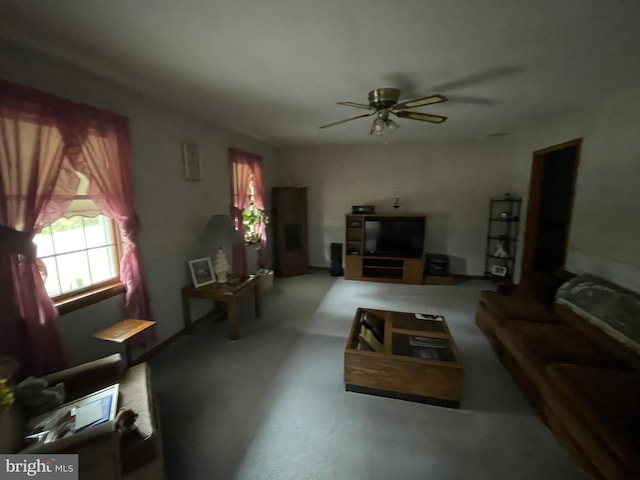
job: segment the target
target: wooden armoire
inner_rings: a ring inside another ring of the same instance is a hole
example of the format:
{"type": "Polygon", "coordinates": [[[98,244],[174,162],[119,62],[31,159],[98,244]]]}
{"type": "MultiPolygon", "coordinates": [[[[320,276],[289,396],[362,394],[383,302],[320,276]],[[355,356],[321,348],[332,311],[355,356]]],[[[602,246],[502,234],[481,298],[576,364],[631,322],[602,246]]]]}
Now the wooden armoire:
{"type": "Polygon", "coordinates": [[[307,210],[307,187],[272,187],[272,230],[274,237],[274,266],[275,274],[284,277],[309,273],[308,249],[307,210]]]}

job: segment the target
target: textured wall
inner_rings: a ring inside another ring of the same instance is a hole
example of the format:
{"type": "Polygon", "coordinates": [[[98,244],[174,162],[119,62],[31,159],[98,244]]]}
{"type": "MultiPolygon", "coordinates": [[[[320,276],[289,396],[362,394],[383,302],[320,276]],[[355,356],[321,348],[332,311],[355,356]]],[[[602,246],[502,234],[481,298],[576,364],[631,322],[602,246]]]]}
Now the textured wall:
{"type": "Polygon", "coordinates": [[[277,166],[274,176],[275,185],[299,185],[308,187],[310,263],[315,266],[329,266],[329,247],[331,242],[344,242],[344,216],[354,204],[373,204],[378,213],[393,212],[394,197],[400,197],[401,207],[397,213],[427,214],[425,250],[435,253],[445,253],[451,255],[451,265],[453,273],[483,275],[489,197],[511,191],[514,144],[511,140],[503,139],[449,143],[396,144],[392,141],[385,145],[371,138],[369,145],[280,148],[276,150],[277,166]]]}
{"type": "Polygon", "coordinates": [[[577,180],[569,242],[567,269],[575,272],[588,271],[628,285],[635,284],[640,290],[640,224],[638,213],[640,202],[640,146],[638,139],[640,120],[637,114],[640,108],[640,86],[608,96],[585,110],[558,118],[552,122],[518,137],[518,144],[516,162],[514,167],[516,188],[527,192],[533,151],[581,137],[583,141],[577,180]]]}

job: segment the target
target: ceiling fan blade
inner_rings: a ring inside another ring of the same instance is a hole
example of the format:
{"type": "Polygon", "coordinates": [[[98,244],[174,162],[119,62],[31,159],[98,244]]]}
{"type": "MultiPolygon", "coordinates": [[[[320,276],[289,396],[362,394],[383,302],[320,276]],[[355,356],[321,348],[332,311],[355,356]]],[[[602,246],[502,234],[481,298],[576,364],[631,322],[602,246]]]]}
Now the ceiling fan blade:
{"type": "Polygon", "coordinates": [[[368,105],[352,102],[337,102],[338,105],[342,105],[347,106],[359,108],[368,109],[370,110],[375,108],[368,105]]]}
{"type": "Polygon", "coordinates": [[[439,103],[447,101],[446,97],[437,93],[436,95],[433,95],[425,97],[404,102],[397,104],[392,107],[393,110],[401,110],[409,108],[413,108],[427,105],[439,103]]]}
{"type": "Polygon", "coordinates": [[[375,111],[367,114],[360,115],[343,120],[324,125],[319,127],[319,129],[327,128],[333,126],[337,125],[353,120],[361,118],[370,116],[376,113],[375,111]]]}
{"type": "Polygon", "coordinates": [[[416,112],[400,111],[402,112],[391,112],[399,117],[406,118],[434,123],[441,123],[443,122],[448,118],[444,116],[428,114],[416,112]]]}

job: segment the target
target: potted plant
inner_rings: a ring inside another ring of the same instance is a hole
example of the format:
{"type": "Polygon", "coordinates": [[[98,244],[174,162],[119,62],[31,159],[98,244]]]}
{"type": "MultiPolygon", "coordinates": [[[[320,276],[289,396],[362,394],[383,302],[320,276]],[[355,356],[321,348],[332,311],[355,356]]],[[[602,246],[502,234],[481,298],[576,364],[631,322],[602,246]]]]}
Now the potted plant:
{"type": "Polygon", "coordinates": [[[14,446],[16,433],[18,430],[16,423],[16,418],[11,408],[14,403],[14,394],[7,378],[0,377],[0,452],[10,452],[14,446]]]}
{"type": "Polygon", "coordinates": [[[0,378],[0,411],[10,408],[14,401],[14,395],[12,389],[9,387],[7,378],[0,378]]]}
{"type": "Polygon", "coordinates": [[[263,209],[259,209],[255,204],[251,203],[248,208],[244,210],[242,215],[244,228],[244,237],[245,245],[261,248],[260,227],[269,223],[269,218],[263,209]]]}

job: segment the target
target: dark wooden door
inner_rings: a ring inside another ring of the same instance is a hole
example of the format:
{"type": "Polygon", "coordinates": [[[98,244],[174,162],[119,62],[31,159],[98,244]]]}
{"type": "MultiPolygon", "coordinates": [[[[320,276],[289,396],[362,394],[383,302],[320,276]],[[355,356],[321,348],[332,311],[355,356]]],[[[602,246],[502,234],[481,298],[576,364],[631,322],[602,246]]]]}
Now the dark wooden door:
{"type": "Polygon", "coordinates": [[[564,266],[567,250],[575,185],[577,175],[581,143],[581,139],[575,140],[534,152],[531,177],[522,267],[522,272],[543,272],[552,273],[561,270],[564,266]]]}
{"type": "Polygon", "coordinates": [[[274,246],[274,265],[276,274],[283,277],[304,274],[309,272],[308,252],[307,210],[307,189],[303,187],[273,187],[272,192],[272,204],[273,230],[275,239],[274,246]]]}

